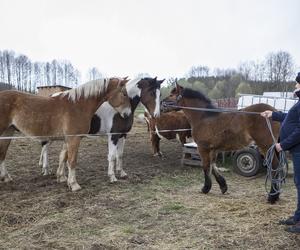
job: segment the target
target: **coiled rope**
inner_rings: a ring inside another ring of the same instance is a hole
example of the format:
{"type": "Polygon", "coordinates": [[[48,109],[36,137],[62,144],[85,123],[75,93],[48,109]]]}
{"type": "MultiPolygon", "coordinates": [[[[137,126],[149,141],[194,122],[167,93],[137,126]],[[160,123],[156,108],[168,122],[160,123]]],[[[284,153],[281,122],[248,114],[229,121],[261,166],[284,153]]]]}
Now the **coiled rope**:
{"type": "Polygon", "coordinates": [[[269,118],[266,117],[266,119],[267,125],[272,137],[273,143],[273,144],[268,150],[265,157],[264,164],[267,168],[267,172],[265,180],[265,189],[267,193],[271,196],[279,195],[282,191],[282,186],[285,181],[288,171],[288,166],[287,162],[286,153],[282,150],[276,154],[276,149],[275,145],[277,142],[274,136],[269,118]],[[278,162],[278,166],[274,169],[272,166],[274,161],[274,157],[276,157],[278,162]],[[270,190],[272,191],[267,191],[270,190]]]}

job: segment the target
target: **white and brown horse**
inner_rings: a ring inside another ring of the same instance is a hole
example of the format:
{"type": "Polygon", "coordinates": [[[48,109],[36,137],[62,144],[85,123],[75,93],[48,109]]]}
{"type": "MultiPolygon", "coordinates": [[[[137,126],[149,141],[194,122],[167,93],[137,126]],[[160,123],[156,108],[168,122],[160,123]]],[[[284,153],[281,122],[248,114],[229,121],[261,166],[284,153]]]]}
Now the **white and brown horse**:
{"type": "MultiPolygon", "coordinates": [[[[16,91],[6,91],[0,92],[0,136],[12,134],[12,127],[17,129],[22,133],[29,136],[42,136],[41,141],[50,140],[57,138],[63,138],[65,141],[65,146],[68,157],[68,170],[69,170],[67,182],[72,191],[80,190],[80,187],[76,180],[75,171],[76,160],[81,137],[71,135],[85,134],[89,132],[90,128],[90,122],[94,114],[101,104],[106,101],[125,118],[131,115],[131,107],[125,86],[127,79],[111,78],[92,81],[70,90],[61,93],[54,97],[43,97],[16,91]]],[[[5,182],[11,179],[4,164],[7,150],[10,143],[10,139],[5,140],[0,140],[0,153],[1,175],[5,182]]]]}
{"type": "MultiPolygon", "coordinates": [[[[128,82],[126,85],[126,89],[130,100],[132,113],[129,117],[125,118],[115,111],[108,101],[102,104],[96,112],[91,121],[91,125],[90,134],[103,133],[108,133],[108,147],[109,151],[108,156],[108,174],[111,183],[118,181],[115,174],[115,168],[121,178],[128,176],[123,169],[123,153],[125,141],[127,134],[131,129],[133,124],[134,116],[133,114],[135,110],[140,102],[151,115],[153,117],[159,117],[160,113],[160,85],[164,80],[158,80],[155,78],[138,78],[128,82]]],[[[58,176],[64,176],[65,163],[67,159],[66,147],[64,146],[59,159],[59,167],[57,171],[58,176]]],[[[43,172],[44,174],[49,172],[48,168],[47,151],[47,144],[43,146],[40,162],[43,164],[43,172]]]]}

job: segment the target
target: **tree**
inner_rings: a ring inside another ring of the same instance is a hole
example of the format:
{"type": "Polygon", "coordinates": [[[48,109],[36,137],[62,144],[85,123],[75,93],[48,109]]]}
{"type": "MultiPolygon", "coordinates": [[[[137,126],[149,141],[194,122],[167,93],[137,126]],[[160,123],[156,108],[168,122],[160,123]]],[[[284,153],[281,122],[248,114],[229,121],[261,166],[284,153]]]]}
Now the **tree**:
{"type": "Polygon", "coordinates": [[[240,65],[238,67],[238,73],[243,76],[243,79],[247,81],[250,80],[251,75],[253,68],[253,62],[247,61],[246,62],[240,63],[240,65]]]}
{"type": "Polygon", "coordinates": [[[91,80],[95,80],[103,77],[102,73],[100,73],[100,71],[95,67],[93,67],[89,69],[88,72],[88,78],[89,82],[91,80]]]}
{"type": "Polygon", "coordinates": [[[188,73],[187,74],[188,78],[196,78],[207,77],[209,74],[209,67],[205,66],[198,65],[200,66],[192,66],[188,73]]]}
{"type": "Polygon", "coordinates": [[[241,82],[236,89],[235,94],[236,97],[239,94],[251,94],[252,92],[252,90],[249,84],[245,82],[241,82]]]}
{"type": "Polygon", "coordinates": [[[282,51],[280,51],[276,53],[272,52],[267,55],[265,61],[265,66],[267,75],[270,82],[279,83],[285,83],[294,73],[294,65],[292,57],[288,52],[282,51]]]}

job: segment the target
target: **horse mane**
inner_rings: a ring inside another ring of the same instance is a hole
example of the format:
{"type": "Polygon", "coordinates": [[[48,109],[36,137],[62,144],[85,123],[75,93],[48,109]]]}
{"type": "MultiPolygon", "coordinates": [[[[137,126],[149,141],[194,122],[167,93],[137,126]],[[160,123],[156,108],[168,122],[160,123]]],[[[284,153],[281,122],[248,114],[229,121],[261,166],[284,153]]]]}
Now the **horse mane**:
{"type": "Polygon", "coordinates": [[[70,100],[74,102],[79,100],[82,96],[85,100],[86,99],[90,97],[99,95],[101,93],[106,90],[110,79],[106,78],[101,78],[103,79],[92,80],[88,82],[70,90],[64,91],[60,93],[59,93],[55,96],[63,96],[63,97],[67,96],[70,100]]]}
{"type": "Polygon", "coordinates": [[[203,101],[207,104],[207,108],[209,108],[216,109],[216,108],[215,104],[214,106],[211,100],[202,93],[199,91],[194,90],[189,88],[184,88],[183,92],[182,93],[182,97],[190,98],[195,99],[197,99],[203,101]]]}
{"type": "Polygon", "coordinates": [[[133,98],[134,97],[137,95],[141,96],[140,95],[140,88],[138,88],[137,83],[141,81],[143,79],[141,78],[136,78],[132,80],[130,80],[130,81],[126,83],[126,90],[128,94],[129,98],[133,98]]]}
{"type": "Polygon", "coordinates": [[[134,79],[133,79],[126,83],[126,88],[130,89],[131,87],[136,86],[137,83],[141,80],[143,79],[141,78],[136,78],[134,79]]]}

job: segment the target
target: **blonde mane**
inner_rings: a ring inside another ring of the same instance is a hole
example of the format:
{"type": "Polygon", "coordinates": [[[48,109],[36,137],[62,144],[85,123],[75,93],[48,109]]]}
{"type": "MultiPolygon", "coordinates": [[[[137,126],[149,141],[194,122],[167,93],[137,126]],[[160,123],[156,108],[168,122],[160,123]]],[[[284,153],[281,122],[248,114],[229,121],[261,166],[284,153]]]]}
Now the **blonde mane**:
{"type": "Polygon", "coordinates": [[[60,93],[57,94],[57,96],[63,96],[61,97],[67,96],[70,100],[74,102],[78,100],[82,97],[86,99],[90,97],[96,96],[104,92],[107,88],[108,84],[110,80],[109,78],[103,78],[101,79],[93,80],[79,86],[70,90],[64,91],[60,93]]]}

